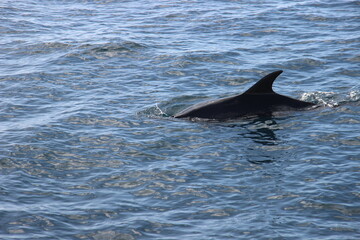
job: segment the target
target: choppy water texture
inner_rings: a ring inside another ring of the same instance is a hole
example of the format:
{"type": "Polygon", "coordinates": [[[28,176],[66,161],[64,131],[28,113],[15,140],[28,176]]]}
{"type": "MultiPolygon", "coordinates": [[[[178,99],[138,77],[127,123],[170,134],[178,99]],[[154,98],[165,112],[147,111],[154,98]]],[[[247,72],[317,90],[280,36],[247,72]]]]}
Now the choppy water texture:
{"type": "Polygon", "coordinates": [[[4,1],[0,2],[0,238],[5,239],[245,239],[360,239],[360,190],[360,81],[360,1],[211,1],[4,1]],[[265,74],[280,69],[285,70],[275,83],[275,90],[279,93],[320,104],[320,108],[304,112],[292,112],[265,118],[252,118],[229,122],[198,122],[174,119],[169,116],[197,102],[241,93],[265,74]]]}

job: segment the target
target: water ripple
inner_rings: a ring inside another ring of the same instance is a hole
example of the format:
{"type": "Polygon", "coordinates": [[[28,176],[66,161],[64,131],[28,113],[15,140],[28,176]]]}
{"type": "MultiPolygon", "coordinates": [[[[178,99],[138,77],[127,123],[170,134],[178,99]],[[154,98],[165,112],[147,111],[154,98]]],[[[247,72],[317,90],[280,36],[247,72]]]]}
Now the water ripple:
{"type": "Polygon", "coordinates": [[[43,239],[240,239],[357,239],[359,235],[359,161],[359,71],[358,1],[228,1],[179,1],[167,2],[125,1],[83,1],[79,2],[53,1],[41,4],[31,1],[1,1],[0,6],[1,19],[0,60],[0,238],[43,239]],[[264,75],[278,69],[285,70],[274,86],[277,92],[320,105],[308,111],[286,113],[264,118],[255,117],[226,122],[178,120],[170,117],[180,110],[197,102],[241,93],[264,75]]]}

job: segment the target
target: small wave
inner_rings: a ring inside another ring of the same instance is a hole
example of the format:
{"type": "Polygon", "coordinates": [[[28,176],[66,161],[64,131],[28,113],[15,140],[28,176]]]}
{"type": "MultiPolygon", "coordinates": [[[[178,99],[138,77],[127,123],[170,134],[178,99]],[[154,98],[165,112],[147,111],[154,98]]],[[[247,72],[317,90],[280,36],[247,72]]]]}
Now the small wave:
{"type": "Polygon", "coordinates": [[[30,44],[22,45],[24,46],[18,48],[16,53],[21,55],[26,56],[31,55],[31,56],[39,54],[48,54],[52,52],[67,49],[72,47],[72,45],[71,44],[58,42],[41,42],[43,43],[30,44]]]}
{"type": "Polygon", "coordinates": [[[163,118],[170,117],[174,115],[180,111],[194,104],[204,100],[204,99],[208,99],[207,97],[191,96],[179,96],[181,97],[176,97],[168,101],[157,103],[153,106],[147,108],[139,112],[138,113],[138,114],[156,118],[163,118]]]}
{"type": "Polygon", "coordinates": [[[359,102],[360,100],[360,91],[359,89],[355,89],[346,94],[342,94],[333,92],[325,92],[319,91],[315,92],[305,93],[301,96],[301,100],[305,101],[309,101],[317,104],[322,105],[329,107],[338,107],[338,106],[353,102],[359,102]]]}
{"type": "Polygon", "coordinates": [[[89,60],[89,58],[102,59],[102,60],[125,55],[128,56],[137,53],[141,49],[147,48],[146,46],[135,42],[129,41],[121,41],[123,42],[115,43],[93,44],[84,44],[77,47],[76,50],[66,55],[66,57],[72,57],[79,58],[83,60],[89,60]]]}
{"type": "Polygon", "coordinates": [[[360,89],[356,90],[354,90],[350,91],[349,96],[349,100],[352,102],[356,102],[360,101],[360,89]]]}
{"type": "Polygon", "coordinates": [[[300,58],[302,59],[297,59],[288,61],[283,64],[289,69],[299,69],[308,68],[317,67],[321,66],[325,64],[324,62],[318,59],[312,58],[300,58]]]}
{"type": "Polygon", "coordinates": [[[330,107],[337,107],[339,104],[339,102],[335,100],[336,94],[333,92],[313,92],[311,93],[305,93],[301,96],[301,100],[306,101],[315,102],[313,103],[319,104],[330,107]]]}
{"type": "Polygon", "coordinates": [[[135,42],[127,41],[123,41],[125,42],[117,43],[108,43],[104,44],[96,45],[90,48],[90,51],[98,53],[117,52],[131,52],[137,49],[141,48],[145,47],[144,46],[135,42]]]}
{"type": "Polygon", "coordinates": [[[156,105],[145,109],[145,110],[138,112],[139,115],[143,115],[152,118],[165,118],[170,117],[173,115],[168,113],[167,114],[166,110],[161,108],[157,103],[156,105]]]}

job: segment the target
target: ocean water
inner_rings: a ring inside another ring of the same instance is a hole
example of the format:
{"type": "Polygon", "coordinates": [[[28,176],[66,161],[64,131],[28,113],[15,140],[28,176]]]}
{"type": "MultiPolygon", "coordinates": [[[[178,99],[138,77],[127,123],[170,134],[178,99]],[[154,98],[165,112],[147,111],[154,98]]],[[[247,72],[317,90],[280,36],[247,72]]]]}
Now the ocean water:
{"type": "Polygon", "coordinates": [[[218,0],[140,1],[68,1],[2,0],[0,7],[0,239],[114,239],[118,240],[167,239],[360,239],[360,3],[352,0],[316,1],[305,0],[223,1],[218,0]],[[320,106],[312,111],[289,112],[264,118],[256,117],[223,122],[175,119],[170,116],[197,102],[241,93],[266,74],[280,69],[285,71],[274,83],[275,92],[316,103],[320,106]]]}

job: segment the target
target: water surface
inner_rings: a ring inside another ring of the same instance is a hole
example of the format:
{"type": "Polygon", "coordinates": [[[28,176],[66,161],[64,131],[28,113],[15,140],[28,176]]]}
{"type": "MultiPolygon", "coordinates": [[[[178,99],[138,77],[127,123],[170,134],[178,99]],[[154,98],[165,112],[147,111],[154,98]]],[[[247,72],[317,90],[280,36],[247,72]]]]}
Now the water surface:
{"type": "Polygon", "coordinates": [[[144,1],[26,1],[0,2],[0,191],[0,239],[293,239],[359,239],[360,204],[359,168],[360,154],[360,91],[359,78],[360,46],[359,3],[354,1],[144,1]],[[281,69],[285,71],[273,85],[276,92],[316,103],[321,107],[310,111],[292,112],[265,118],[249,118],[228,122],[190,121],[168,117],[194,103],[241,93],[266,74],[281,69]]]}

